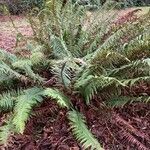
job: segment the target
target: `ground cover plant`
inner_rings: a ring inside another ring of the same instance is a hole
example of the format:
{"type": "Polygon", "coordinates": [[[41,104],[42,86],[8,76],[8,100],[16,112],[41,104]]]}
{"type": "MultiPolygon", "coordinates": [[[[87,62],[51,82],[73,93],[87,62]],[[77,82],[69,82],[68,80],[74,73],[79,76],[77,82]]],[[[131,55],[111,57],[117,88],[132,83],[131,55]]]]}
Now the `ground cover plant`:
{"type": "MultiPolygon", "coordinates": [[[[111,11],[115,6],[112,5],[110,11],[107,10],[107,16],[102,14],[106,13],[105,5],[93,16],[87,14],[87,10],[82,5],[73,4],[69,1],[63,3],[57,0],[47,1],[45,8],[39,12],[36,18],[29,14],[28,18],[32,28],[34,36],[27,41],[26,49],[17,49],[13,54],[0,49],[0,56],[1,91],[0,101],[1,113],[1,126],[0,139],[3,147],[8,148],[12,146],[14,134],[25,134],[30,132],[30,129],[36,121],[37,116],[44,117],[40,124],[42,127],[42,122],[47,122],[52,125],[56,119],[67,122],[67,127],[70,127],[69,133],[73,135],[81,145],[77,146],[82,149],[117,149],[118,143],[115,148],[108,145],[103,136],[104,131],[98,132],[92,131],[94,120],[99,121],[95,118],[100,115],[102,119],[98,123],[103,125],[107,125],[107,131],[117,143],[123,141],[119,146],[120,149],[128,148],[133,149],[150,149],[149,138],[150,140],[150,134],[137,129],[129,123],[119,116],[117,112],[121,111],[120,106],[123,110],[128,106],[141,104],[141,109],[149,109],[149,83],[150,79],[149,75],[150,65],[150,14],[149,12],[139,17],[135,14],[139,9],[130,12],[123,17],[116,19],[116,12],[111,11]],[[110,124],[117,125],[118,137],[114,137],[109,128],[110,124]],[[122,139],[118,136],[122,134],[122,139]],[[88,120],[92,120],[91,124],[88,120]],[[126,146],[126,142],[130,143],[126,146]],[[37,106],[42,106],[41,109],[37,106]]],[[[52,129],[47,131],[45,125],[44,132],[46,138],[52,129]]],[[[144,130],[149,131],[148,123],[145,123],[144,130]]],[[[31,134],[35,134],[35,139],[37,133],[33,129],[31,134]]],[[[54,148],[64,149],[56,144],[54,148]]],[[[48,144],[47,148],[52,149],[52,145],[48,144]]],[[[36,149],[40,149],[39,145],[36,149]]]]}

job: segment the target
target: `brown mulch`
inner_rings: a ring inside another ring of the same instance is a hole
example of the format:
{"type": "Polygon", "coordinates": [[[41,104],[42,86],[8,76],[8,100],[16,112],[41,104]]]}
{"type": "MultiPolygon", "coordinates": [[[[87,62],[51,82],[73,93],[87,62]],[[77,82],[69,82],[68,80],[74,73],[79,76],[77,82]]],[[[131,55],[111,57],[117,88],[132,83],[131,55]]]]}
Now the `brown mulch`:
{"type": "MultiPolygon", "coordinates": [[[[85,106],[82,101],[76,103],[79,110],[86,116],[87,120],[88,126],[97,139],[100,141],[102,146],[107,150],[146,150],[150,149],[150,104],[137,103],[130,105],[126,106],[121,109],[107,109],[101,106],[97,109],[92,106],[85,106]]],[[[13,136],[10,141],[11,141],[9,145],[8,150],[81,150],[83,149],[80,144],[76,142],[75,138],[73,136],[68,123],[67,114],[67,110],[58,108],[56,104],[51,101],[47,101],[39,107],[35,109],[34,113],[35,115],[30,120],[27,125],[27,128],[24,135],[13,136]]],[[[74,99],[75,102],[78,99],[74,99]]]]}

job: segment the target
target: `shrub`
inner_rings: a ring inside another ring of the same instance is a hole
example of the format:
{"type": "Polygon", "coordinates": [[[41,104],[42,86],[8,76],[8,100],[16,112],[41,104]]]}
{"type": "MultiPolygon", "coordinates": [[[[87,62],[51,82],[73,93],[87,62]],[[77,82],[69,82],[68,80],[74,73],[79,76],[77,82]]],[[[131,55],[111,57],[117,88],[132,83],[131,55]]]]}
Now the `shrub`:
{"type": "Polygon", "coordinates": [[[121,4],[122,2],[122,7],[128,7],[141,6],[147,5],[147,7],[150,3],[149,1],[145,0],[120,0],[121,4]]]}
{"type": "Polygon", "coordinates": [[[37,7],[41,9],[42,9],[42,8],[44,4],[44,0],[7,0],[6,4],[10,13],[15,14],[17,14],[25,12],[28,10],[33,9],[31,8],[37,7]]]}

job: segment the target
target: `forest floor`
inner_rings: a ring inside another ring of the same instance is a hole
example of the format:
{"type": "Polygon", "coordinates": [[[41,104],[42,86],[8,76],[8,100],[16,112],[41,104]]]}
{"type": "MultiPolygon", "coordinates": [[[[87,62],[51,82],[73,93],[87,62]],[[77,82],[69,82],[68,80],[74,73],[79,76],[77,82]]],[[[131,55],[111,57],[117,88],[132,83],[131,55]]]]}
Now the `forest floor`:
{"type": "Polygon", "coordinates": [[[8,51],[12,51],[11,52],[14,50],[16,43],[16,41],[18,33],[20,33],[24,36],[32,36],[32,30],[29,23],[28,23],[27,19],[23,16],[0,16],[0,48],[4,49],[8,51]],[[12,22],[13,19],[13,24],[12,22]]]}
{"type": "MultiPolygon", "coordinates": [[[[88,126],[96,137],[101,143],[105,150],[150,150],[150,104],[137,103],[126,106],[122,108],[116,109],[108,109],[101,106],[99,110],[95,110],[92,106],[98,104],[92,104],[89,106],[84,106],[81,100],[73,100],[79,102],[76,104],[79,108],[81,112],[83,112],[87,119],[88,126]]],[[[72,135],[70,131],[69,126],[66,115],[66,110],[64,109],[60,110],[55,103],[50,102],[46,102],[34,110],[34,115],[27,124],[27,127],[24,135],[11,136],[9,147],[8,150],[82,150],[81,145],[76,142],[72,135]]],[[[10,16],[16,26],[16,30],[13,26],[9,17],[7,16],[0,16],[0,48],[4,49],[8,51],[13,52],[16,44],[16,39],[18,31],[25,36],[32,36],[32,30],[26,18],[22,16],[10,16]]],[[[125,13],[130,10],[121,11],[119,15],[123,15],[125,13]]],[[[139,91],[141,87],[139,87],[135,90],[139,91]]],[[[75,95],[71,95],[72,98],[75,99],[75,95]]],[[[148,11],[145,8],[144,11],[148,11]]]]}

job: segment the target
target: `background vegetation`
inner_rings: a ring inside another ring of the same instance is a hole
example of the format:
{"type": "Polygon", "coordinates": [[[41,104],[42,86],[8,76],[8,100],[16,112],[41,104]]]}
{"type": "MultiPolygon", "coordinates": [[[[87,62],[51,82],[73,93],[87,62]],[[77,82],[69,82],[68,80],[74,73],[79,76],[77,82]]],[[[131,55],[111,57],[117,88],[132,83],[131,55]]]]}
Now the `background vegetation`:
{"type": "MultiPolygon", "coordinates": [[[[73,4],[74,3],[77,3],[81,5],[87,5],[91,10],[93,9],[97,9],[97,8],[102,6],[103,4],[107,2],[108,3],[115,3],[115,5],[117,1],[118,5],[123,8],[137,6],[146,6],[150,5],[150,4],[149,0],[71,0],[73,4]]],[[[28,11],[36,7],[37,8],[41,9],[44,8],[44,7],[46,0],[8,0],[0,2],[4,4],[5,4],[10,12],[13,14],[17,14],[25,12],[28,10],[28,11]]]]}

